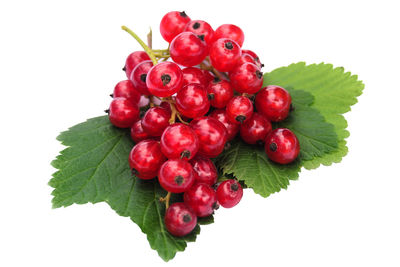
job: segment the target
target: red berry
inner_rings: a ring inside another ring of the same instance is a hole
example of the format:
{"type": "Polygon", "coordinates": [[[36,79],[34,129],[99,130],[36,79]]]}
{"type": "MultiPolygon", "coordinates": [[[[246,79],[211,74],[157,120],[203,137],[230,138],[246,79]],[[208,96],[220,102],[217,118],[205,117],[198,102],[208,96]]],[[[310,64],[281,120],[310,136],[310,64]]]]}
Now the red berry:
{"type": "Polygon", "coordinates": [[[211,99],[210,102],[213,107],[220,108],[224,108],[227,104],[232,97],[233,99],[234,93],[233,88],[229,82],[225,80],[221,80],[217,78],[216,79],[208,84],[207,91],[208,94],[210,99],[211,99]]]}
{"type": "Polygon", "coordinates": [[[167,191],[174,193],[181,193],[187,191],[193,184],[195,180],[193,168],[192,168],[191,164],[184,160],[180,159],[169,159],[162,165],[159,171],[158,175],[158,179],[162,187],[167,191]]]}
{"type": "Polygon", "coordinates": [[[183,69],[182,68],[183,76],[183,86],[185,86],[192,83],[196,83],[201,85],[205,87],[207,86],[208,82],[205,76],[205,73],[201,69],[193,67],[188,67],[183,69]]]}
{"type": "Polygon", "coordinates": [[[148,109],[144,115],[142,119],[142,126],[143,130],[151,136],[161,136],[164,130],[168,125],[169,127],[169,120],[171,116],[171,114],[168,110],[161,107],[153,107],[149,109],[148,109]]]}
{"type": "Polygon", "coordinates": [[[135,51],[128,56],[126,60],[124,69],[126,73],[127,78],[129,79],[134,68],[140,63],[147,60],[150,60],[150,58],[148,55],[145,51],[135,51]]]}
{"type": "Polygon", "coordinates": [[[168,232],[175,236],[181,237],[186,235],[190,233],[194,229],[197,224],[197,217],[195,213],[188,207],[184,203],[179,202],[171,204],[166,211],[164,220],[166,228],[167,228],[168,232]]]}
{"type": "Polygon", "coordinates": [[[191,20],[186,26],[184,30],[184,31],[188,31],[193,33],[197,35],[202,35],[204,39],[205,42],[209,45],[211,45],[214,39],[214,31],[211,26],[207,22],[200,20],[191,20]]]}
{"type": "Polygon", "coordinates": [[[208,50],[207,45],[201,38],[194,34],[190,32],[183,32],[174,38],[170,45],[170,55],[173,61],[181,65],[188,67],[200,64],[204,60],[207,55],[208,50]]]}
{"type": "Polygon", "coordinates": [[[227,132],[225,127],[222,123],[215,119],[210,117],[201,117],[195,119],[190,122],[190,125],[199,138],[199,149],[198,154],[206,157],[213,158],[219,155],[223,151],[225,144],[227,140],[227,132]]]}
{"type": "Polygon", "coordinates": [[[233,123],[229,121],[228,121],[225,109],[216,109],[209,114],[209,116],[216,119],[222,123],[225,127],[227,131],[227,141],[229,141],[233,140],[238,132],[239,132],[240,126],[239,124],[233,123]]]}
{"type": "Polygon", "coordinates": [[[146,83],[147,75],[149,71],[152,67],[153,65],[152,61],[144,61],[140,63],[133,69],[133,70],[129,79],[131,80],[135,88],[139,90],[143,95],[150,95],[150,92],[148,91],[146,83]]]}
{"type": "Polygon", "coordinates": [[[166,102],[167,101],[162,101],[159,106],[165,109],[171,113],[172,111],[171,112],[171,107],[170,103],[166,102]]]}
{"type": "Polygon", "coordinates": [[[291,101],[291,97],[289,93],[284,88],[277,86],[271,85],[264,88],[256,95],[255,104],[258,112],[260,113],[272,122],[276,122],[284,120],[288,116],[290,109],[291,101]]]}
{"type": "Polygon", "coordinates": [[[148,133],[143,130],[142,126],[142,122],[143,121],[139,120],[133,124],[131,128],[131,137],[134,142],[137,143],[143,140],[145,140],[151,137],[148,133]]]}
{"type": "Polygon", "coordinates": [[[213,67],[219,71],[223,72],[227,72],[233,70],[241,56],[241,50],[239,45],[234,41],[230,39],[224,38],[216,40],[210,48],[209,54],[211,63],[213,67]]]}
{"type": "Polygon", "coordinates": [[[240,48],[243,44],[244,40],[244,34],[242,30],[238,26],[231,24],[223,24],[216,29],[214,35],[214,39],[216,40],[222,38],[228,38],[233,40],[239,44],[240,48]]]}
{"type": "Polygon", "coordinates": [[[113,92],[112,97],[116,98],[117,97],[121,97],[125,98],[129,100],[133,103],[135,104],[139,104],[141,96],[140,92],[134,87],[132,82],[129,80],[123,80],[125,81],[120,81],[115,87],[113,92]]]}
{"type": "Polygon", "coordinates": [[[274,130],[266,137],[265,146],[265,150],[268,157],[273,161],[282,164],[288,164],[296,159],[300,151],[300,145],[298,140],[296,136],[293,132],[288,129],[284,128],[279,128],[274,130]]]}
{"type": "Polygon", "coordinates": [[[135,145],[131,151],[129,157],[129,163],[132,170],[140,174],[139,178],[145,179],[149,179],[153,178],[157,175],[158,171],[161,166],[166,160],[166,159],[161,150],[159,142],[154,140],[143,140],[135,145]]]}
{"type": "Polygon", "coordinates": [[[240,133],[241,137],[246,143],[251,144],[263,144],[268,133],[272,130],[272,126],[270,122],[263,116],[258,113],[255,112],[250,119],[243,123],[240,127],[240,133]]]}
{"type": "Polygon", "coordinates": [[[129,128],[138,120],[139,116],[139,109],[138,105],[133,103],[129,100],[125,98],[119,97],[121,98],[114,98],[111,103],[108,112],[110,122],[115,126],[121,128],[129,128]]]}
{"type": "Polygon", "coordinates": [[[194,118],[199,117],[205,115],[208,111],[210,107],[210,102],[206,91],[202,85],[198,84],[188,84],[179,91],[176,96],[176,107],[179,112],[185,116],[189,118],[194,118]]]}
{"type": "Polygon", "coordinates": [[[160,32],[163,38],[169,43],[179,34],[182,33],[186,25],[190,20],[190,19],[186,14],[185,12],[171,11],[173,12],[168,12],[162,19],[160,23],[160,32]]]}
{"type": "Polygon", "coordinates": [[[161,149],[163,153],[167,158],[171,159],[180,158],[188,160],[192,159],[198,151],[199,147],[199,141],[198,137],[192,129],[188,126],[184,124],[180,123],[176,123],[167,127],[161,137],[160,144],[161,142],[161,149]]]}
{"type": "Polygon", "coordinates": [[[243,50],[242,50],[242,54],[240,58],[237,63],[237,66],[239,66],[245,63],[252,63],[256,65],[258,66],[256,67],[259,67],[256,62],[254,58],[250,55],[246,53],[243,52],[243,50]]]}
{"type": "Polygon", "coordinates": [[[208,83],[214,80],[215,78],[215,77],[210,71],[204,70],[203,71],[203,72],[205,76],[207,83],[208,83]]]}
{"type": "Polygon", "coordinates": [[[174,94],[181,89],[183,82],[183,75],[182,71],[178,65],[172,62],[162,62],[152,67],[147,74],[146,85],[150,93],[158,97],[168,97],[174,94]]]}
{"type": "Polygon", "coordinates": [[[226,108],[226,112],[228,120],[232,123],[234,123],[238,124],[243,123],[249,119],[250,119],[253,113],[253,105],[249,98],[248,98],[244,96],[236,96],[229,101],[226,108]]]}
{"type": "Polygon", "coordinates": [[[197,156],[190,161],[191,165],[192,164],[194,172],[195,182],[199,183],[203,183],[207,184],[211,186],[215,184],[217,180],[218,174],[217,170],[214,164],[209,158],[198,156],[197,156]]]}
{"type": "Polygon", "coordinates": [[[238,65],[229,75],[231,83],[233,87],[236,91],[240,93],[244,93],[253,94],[257,92],[261,89],[263,82],[263,74],[255,64],[247,62],[241,65],[238,65]]]}
{"type": "Polygon", "coordinates": [[[256,53],[254,53],[254,52],[250,50],[246,50],[242,49],[242,54],[247,54],[251,56],[254,60],[256,65],[261,68],[262,66],[263,68],[263,65],[260,60],[256,53]]]}
{"type": "Polygon", "coordinates": [[[218,187],[216,191],[217,199],[219,204],[223,206],[225,208],[231,208],[237,205],[240,201],[243,195],[243,190],[241,186],[236,180],[230,179],[229,180],[223,181],[218,187]]]}
{"type": "Polygon", "coordinates": [[[216,194],[212,187],[206,184],[202,183],[196,183],[188,190],[184,194],[184,203],[194,211],[198,217],[205,217],[211,215],[218,206],[217,205],[216,194]]]}

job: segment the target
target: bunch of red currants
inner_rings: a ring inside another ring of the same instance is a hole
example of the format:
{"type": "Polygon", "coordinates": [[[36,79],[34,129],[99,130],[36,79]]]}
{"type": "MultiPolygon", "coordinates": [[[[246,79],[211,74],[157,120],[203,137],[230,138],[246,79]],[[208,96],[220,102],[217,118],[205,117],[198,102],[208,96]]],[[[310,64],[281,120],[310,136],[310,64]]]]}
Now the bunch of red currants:
{"type": "Polygon", "coordinates": [[[122,27],[140,42],[145,51],[135,51],[127,57],[124,69],[128,79],[117,84],[112,95],[113,99],[108,112],[111,123],[117,127],[131,129],[131,136],[136,144],[130,152],[129,163],[133,173],[141,179],[151,179],[158,177],[159,184],[168,192],[167,197],[160,199],[166,203],[165,225],[168,231],[174,236],[184,236],[191,232],[197,224],[197,217],[210,216],[219,205],[229,209],[239,203],[243,194],[243,188],[237,180],[229,179],[217,184],[218,172],[211,158],[217,157],[224,149],[227,142],[233,140],[238,133],[245,143],[264,145],[267,156],[273,161],[280,164],[288,164],[296,159],[300,150],[298,139],[293,132],[285,128],[272,129],[271,122],[279,122],[287,117],[291,109],[291,96],[284,88],[272,85],[262,88],[263,80],[262,65],[257,55],[253,51],[241,49],[244,39],[244,32],[238,27],[231,24],[223,24],[214,31],[207,22],[200,20],[192,20],[183,12],[172,11],[166,14],[162,19],[160,25],[161,36],[169,43],[169,48],[164,50],[151,49],[151,37],[148,46],[128,28],[122,27]],[[184,202],[169,204],[170,193],[183,193],[184,202]],[[141,108],[149,107],[142,115],[141,108]]]}

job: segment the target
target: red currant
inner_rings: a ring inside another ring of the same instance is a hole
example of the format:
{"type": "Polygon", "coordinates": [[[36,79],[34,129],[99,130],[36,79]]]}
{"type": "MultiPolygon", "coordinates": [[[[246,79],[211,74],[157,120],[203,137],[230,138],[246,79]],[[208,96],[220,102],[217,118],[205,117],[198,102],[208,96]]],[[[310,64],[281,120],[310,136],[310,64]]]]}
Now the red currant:
{"type": "Polygon", "coordinates": [[[127,78],[129,79],[134,68],[140,63],[147,60],[150,60],[150,58],[146,52],[144,51],[135,51],[128,56],[126,60],[124,69],[123,69],[126,73],[127,78]]]}
{"type": "Polygon", "coordinates": [[[193,184],[195,180],[193,168],[192,168],[191,164],[184,160],[180,159],[169,159],[162,165],[159,171],[158,175],[158,179],[162,187],[167,191],[174,193],[182,193],[188,190],[193,184]]]}
{"type": "Polygon", "coordinates": [[[191,165],[192,164],[194,172],[195,182],[199,183],[203,183],[207,184],[211,186],[215,184],[217,180],[218,174],[217,170],[214,164],[209,158],[198,156],[197,156],[190,161],[191,165]]]}
{"type": "Polygon", "coordinates": [[[142,126],[143,130],[151,136],[161,136],[164,130],[168,125],[169,127],[169,120],[171,116],[171,114],[167,109],[160,107],[153,107],[149,109],[148,109],[144,115],[142,119],[142,126]]]}
{"type": "Polygon", "coordinates": [[[225,109],[216,109],[209,114],[209,116],[216,119],[222,123],[225,127],[227,131],[227,141],[229,141],[233,140],[238,132],[239,132],[240,126],[239,124],[233,123],[229,121],[228,121],[225,109]]]}
{"type": "Polygon", "coordinates": [[[171,204],[166,211],[164,220],[166,228],[167,228],[168,232],[175,236],[181,237],[188,234],[196,227],[197,223],[197,217],[195,213],[183,203],[179,202],[171,204]]]}
{"type": "Polygon", "coordinates": [[[169,43],[179,34],[182,33],[186,25],[190,20],[190,19],[186,14],[185,12],[171,11],[173,12],[168,12],[162,19],[160,23],[160,32],[163,38],[169,43]]]}
{"type": "Polygon", "coordinates": [[[233,87],[236,91],[240,93],[244,93],[253,94],[257,92],[261,89],[263,82],[263,74],[255,64],[249,62],[238,66],[229,74],[230,80],[233,87]]]}
{"type": "Polygon", "coordinates": [[[205,76],[207,83],[207,84],[215,79],[215,77],[210,71],[204,70],[203,71],[203,72],[205,76]]]}
{"type": "Polygon", "coordinates": [[[231,123],[235,123],[238,124],[243,123],[249,119],[250,119],[253,113],[253,104],[250,100],[250,99],[244,96],[236,96],[229,101],[226,108],[226,114],[228,119],[231,123]]]}
{"type": "Polygon", "coordinates": [[[205,87],[207,86],[208,82],[206,78],[205,73],[201,69],[193,67],[188,67],[183,69],[182,68],[183,76],[183,86],[185,86],[189,84],[194,83],[200,84],[205,87]]]}
{"type": "Polygon", "coordinates": [[[264,88],[256,95],[255,104],[258,112],[265,116],[268,119],[273,122],[283,121],[288,115],[290,110],[291,101],[291,97],[289,93],[284,88],[277,86],[271,85],[264,88]]]}
{"type": "Polygon", "coordinates": [[[273,161],[282,164],[288,164],[296,159],[300,151],[300,145],[298,140],[296,136],[293,132],[288,129],[284,128],[279,128],[274,130],[266,137],[265,146],[265,150],[268,157],[273,161]]]}
{"type": "Polygon", "coordinates": [[[240,201],[243,195],[243,190],[241,186],[237,181],[233,179],[228,179],[230,180],[223,181],[218,187],[216,191],[217,199],[219,204],[225,208],[231,208],[237,205],[240,201]]]}
{"type": "Polygon", "coordinates": [[[179,158],[190,160],[195,156],[199,149],[199,141],[198,137],[194,131],[188,126],[184,124],[180,123],[176,123],[167,127],[163,133],[160,141],[161,145],[161,149],[164,155],[170,159],[179,158]]]}
{"type": "Polygon", "coordinates": [[[216,40],[210,48],[209,54],[211,63],[213,67],[219,71],[223,72],[227,72],[233,70],[241,56],[241,50],[239,45],[234,41],[230,39],[224,38],[216,40]]]}
{"type": "Polygon", "coordinates": [[[150,92],[148,91],[146,83],[147,75],[149,71],[152,67],[153,65],[152,61],[144,61],[140,63],[133,69],[130,78],[135,88],[139,90],[143,95],[150,95],[150,92]]]}
{"type": "Polygon", "coordinates": [[[188,67],[200,64],[206,57],[208,52],[207,45],[201,38],[194,34],[190,32],[183,32],[174,38],[170,45],[170,55],[173,61],[181,65],[188,67]]]}
{"type": "Polygon", "coordinates": [[[202,183],[196,183],[188,190],[184,194],[184,203],[194,211],[198,217],[205,217],[211,215],[218,206],[216,198],[216,194],[212,187],[206,184],[202,183]]]}
{"type": "Polygon", "coordinates": [[[194,118],[199,117],[205,115],[208,111],[210,107],[210,102],[206,91],[202,85],[198,84],[188,84],[179,91],[176,96],[176,107],[179,112],[185,116],[189,118],[194,118]]]}
{"type": "Polygon", "coordinates": [[[240,58],[237,63],[237,66],[239,66],[245,63],[252,63],[256,65],[258,66],[256,67],[259,67],[258,64],[257,64],[255,59],[249,54],[243,52],[243,51],[242,49],[242,54],[240,58]]]}
{"type": "Polygon", "coordinates": [[[241,137],[246,143],[251,144],[263,144],[267,135],[272,130],[272,126],[270,122],[263,116],[258,113],[255,112],[250,119],[243,123],[240,127],[240,135],[241,137]]]}
{"type": "Polygon", "coordinates": [[[121,128],[129,128],[138,120],[139,116],[139,109],[138,105],[133,103],[129,100],[125,98],[119,97],[121,98],[114,98],[111,103],[108,112],[110,122],[115,126],[121,128]]]}
{"type": "Polygon", "coordinates": [[[158,171],[161,166],[166,160],[166,159],[161,150],[159,142],[154,140],[143,140],[135,145],[131,151],[129,157],[129,163],[132,171],[138,174],[139,178],[145,179],[149,179],[153,178],[157,175],[158,171]]]}
{"type": "Polygon", "coordinates": [[[142,126],[142,122],[143,121],[139,120],[132,125],[130,135],[131,133],[131,137],[134,142],[137,143],[143,140],[145,140],[151,137],[148,133],[143,130],[142,126]]]}
{"type": "Polygon", "coordinates": [[[190,125],[199,138],[199,149],[198,154],[206,157],[213,158],[219,155],[223,151],[225,144],[227,140],[227,132],[225,126],[220,122],[216,119],[209,117],[201,117],[195,119],[190,122],[190,125]]]}
{"type": "Polygon", "coordinates": [[[139,104],[140,99],[141,95],[139,91],[134,87],[132,82],[129,80],[123,80],[125,81],[120,81],[115,87],[113,92],[112,97],[116,98],[117,97],[121,97],[125,98],[129,100],[133,103],[135,104],[139,104]]]}
{"type": "Polygon", "coordinates": [[[146,85],[150,93],[158,97],[168,97],[174,94],[181,89],[183,82],[183,75],[182,71],[178,65],[172,62],[166,61],[168,62],[162,62],[152,67],[147,74],[146,85]]]}
{"type": "Polygon", "coordinates": [[[188,31],[193,33],[197,35],[202,35],[204,39],[205,42],[209,45],[211,45],[214,40],[214,31],[211,26],[207,22],[200,20],[191,20],[186,26],[184,30],[184,31],[188,31]]]}
{"type": "Polygon", "coordinates": [[[255,63],[259,68],[260,66],[260,68],[264,66],[261,62],[258,56],[257,55],[257,54],[250,50],[246,50],[242,49],[242,54],[247,54],[253,57],[255,61],[255,63]]]}
{"type": "Polygon", "coordinates": [[[210,103],[213,107],[220,108],[224,108],[227,104],[232,97],[233,99],[234,93],[233,88],[229,82],[225,80],[221,80],[215,77],[214,81],[213,81],[208,84],[207,91],[208,95],[211,100],[210,99],[210,103]]]}
{"type": "Polygon", "coordinates": [[[167,110],[171,113],[172,112],[171,110],[171,106],[169,102],[163,101],[162,101],[159,106],[167,110]]]}
{"type": "Polygon", "coordinates": [[[214,39],[216,40],[222,38],[228,38],[234,40],[240,47],[243,45],[244,39],[244,34],[242,30],[238,26],[231,24],[224,24],[220,26],[215,30],[214,39]]]}

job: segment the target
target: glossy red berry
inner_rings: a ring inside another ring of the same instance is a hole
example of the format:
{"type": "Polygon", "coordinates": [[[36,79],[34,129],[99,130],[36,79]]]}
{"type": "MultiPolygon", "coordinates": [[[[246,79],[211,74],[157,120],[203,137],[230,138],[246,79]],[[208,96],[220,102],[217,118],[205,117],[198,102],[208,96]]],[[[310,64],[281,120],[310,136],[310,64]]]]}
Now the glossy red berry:
{"type": "Polygon", "coordinates": [[[216,79],[208,84],[207,91],[208,95],[211,100],[210,99],[210,103],[213,107],[220,108],[224,108],[227,104],[232,97],[233,99],[234,93],[233,88],[229,82],[225,80],[221,80],[217,78],[216,79]]]}
{"type": "Polygon", "coordinates": [[[146,82],[148,71],[152,68],[153,64],[151,60],[147,60],[140,63],[134,68],[129,79],[131,80],[135,88],[140,91],[141,94],[146,95],[150,95],[150,93],[147,88],[146,82]]]}
{"type": "Polygon", "coordinates": [[[147,60],[150,60],[150,58],[146,52],[144,51],[135,51],[128,56],[126,60],[124,69],[123,69],[126,73],[127,78],[129,79],[134,68],[140,63],[147,60]]]}
{"type": "Polygon", "coordinates": [[[204,71],[198,68],[192,67],[189,67],[182,69],[183,77],[183,86],[185,86],[192,83],[196,83],[206,87],[208,83],[208,81],[205,75],[204,71]]]}
{"type": "Polygon", "coordinates": [[[141,96],[140,92],[134,87],[132,82],[129,80],[123,80],[125,81],[120,81],[115,87],[112,96],[114,98],[121,97],[125,98],[129,100],[133,103],[135,104],[139,104],[141,96]]]}
{"type": "Polygon", "coordinates": [[[291,97],[288,91],[283,88],[278,86],[271,85],[264,88],[256,95],[255,104],[258,112],[260,113],[272,122],[276,122],[284,120],[288,116],[290,109],[291,101],[291,97]]]}
{"type": "Polygon", "coordinates": [[[213,67],[219,71],[223,72],[227,72],[233,70],[237,64],[237,63],[241,56],[241,50],[239,45],[235,41],[226,38],[222,38],[215,41],[211,47],[209,51],[210,61],[213,67]]]}
{"type": "Polygon", "coordinates": [[[161,148],[159,142],[154,140],[143,140],[135,145],[131,151],[129,157],[129,163],[132,170],[135,174],[140,174],[138,178],[149,179],[154,178],[157,174],[160,167],[167,160],[161,151],[161,148]]]}
{"type": "Polygon", "coordinates": [[[250,99],[244,96],[236,96],[229,101],[226,108],[226,112],[228,120],[233,123],[239,124],[243,123],[249,119],[250,119],[253,113],[253,104],[250,100],[250,99]]]}
{"type": "Polygon", "coordinates": [[[265,66],[261,63],[260,59],[257,54],[250,50],[248,50],[242,49],[242,54],[247,54],[251,56],[254,60],[256,65],[261,68],[261,67],[265,66]]]}
{"type": "Polygon", "coordinates": [[[296,159],[300,151],[300,145],[298,140],[296,136],[293,132],[288,129],[284,128],[279,128],[274,130],[266,137],[265,146],[265,150],[268,158],[275,162],[282,164],[288,164],[296,159]]]}
{"type": "Polygon", "coordinates": [[[240,201],[243,195],[243,190],[241,185],[237,181],[233,179],[228,179],[230,180],[223,181],[218,187],[216,191],[217,199],[219,204],[225,208],[231,208],[237,205],[240,201]]]}
{"type": "Polygon", "coordinates": [[[173,61],[179,64],[187,67],[194,66],[200,64],[204,60],[207,55],[208,49],[207,44],[198,36],[190,32],[183,32],[174,38],[170,45],[170,55],[173,61]]]}
{"type": "Polygon", "coordinates": [[[180,237],[184,236],[188,234],[196,227],[197,223],[197,217],[195,213],[188,207],[184,203],[178,202],[170,205],[165,214],[164,221],[166,227],[169,233],[175,236],[180,237]]]}
{"type": "Polygon", "coordinates": [[[236,135],[239,131],[240,127],[240,125],[235,123],[230,122],[227,118],[226,111],[225,109],[216,109],[209,114],[209,116],[216,119],[222,123],[225,127],[227,131],[227,141],[230,141],[234,139],[236,135]]]}
{"type": "Polygon", "coordinates": [[[143,121],[139,120],[132,125],[130,135],[131,133],[131,137],[134,142],[137,143],[143,140],[145,140],[151,137],[148,133],[143,130],[142,126],[142,122],[143,121]]]}
{"type": "Polygon", "coordinates": [[[214,189],[210,186],[206,184],[202,183],[196,183],[188,190],[184,194],[184,203],[194,211],[198,217],[205,217],[211,215],[218,206],[216,196],[214,189]]]}
{"type": "Polygon", "coordinates": [[[162,101],[159,106],[165,109],[171,113],[172,112],[171,110],[171,106],[169,102],[163,101],[162,101]]]}
{"type": "Polygon", "coordinates": [[[243,50],[242,50],[242,54],[240,58],[237,63],[237,66],[239,66],[245,63],[252,63],[258,66],[256,67],[260,67],[259,66],[256,62],[254,58],[250,55],[246,53],[243,52],[243,50]]]}
{"type": "Polygon", "coordinates": [[[168,97],[174,94],[181,89],[183,82],[183,75],[182,71],[179,66],[175,63],[167,61],[168,62],[162,62],[152,67],[147,74],[146,85],[150,93],[158,97],[168,97]]]}
{"type": "Polygon", "coordinates": [[[270,122],[263,116],[258,113],[254,112],[251,118],[242,124],[241,123],[240,130],[240,135],[241,137],[246,143],[251,144],[263,144],[267,135],[271,132],[272,128],[272,126],[270,122]]]}
{"type": "Polygon", "coordinates": [[[172,159],[180,158],[188,160],[192,159],[195,156],[199,149],[199,141],[198,137],[194,131],[189,126],[182,123],[176,123],[167,127],[163,133],[160,140],[161,148],[162,152],[167,158],[172,159]]]}
{"type": "Polygon", "coordinates": [[[111,102],[108,112],[110,122],[115,126],[121,128],[128,128],[132,126],[139,118],[139,109],[138,105],[133,103],[129,100],[125,98],[119,97],[121,98],[114,98],[111,102]]]}
{"type": "Polygon", "coordinates": [[[199,84],[188,84],[179,91],[176,96],[176,107],[179,112],[183,115],[189,118],[194,118],[199,117],[205,115],[208,111],[210,107],[210,102],[208,98],[207,92],[204,87],[199,84]]]}
{"type": "Polygon", "coordinates": [[[222,38],[228,38],[233,40],[239,44],[240,48],[243,44],[244,40],[244,34],[242,30],[238,26],[231,24],[223,24],[216,29],[214,35],[214,39],[216,40],[222,38]]]}
{"type": "Polygon", "coordinates": [[[202,20],[191,20],[186,26],[184,30],[184,31],[188,31],[193,33],[197,35],[203,36],[205,42],[209,45],[211,45],[214,40],[214,31],[211,26],[211,25],[206,22],[202,20]]]}
{"type": "Polygon", "coordinates": [[[204,70],[203,71],[203,72],[205,76],[207,83],[208,83],[214,80],[215,78],[215,77],[210,71],[204,70]]]}
{"type": "Polygon", "coordinates": [[[190,161],[190,162],[193,167],[194,172],[195,182],[199,183],[203,183],[207,184],[211,186],[215,184],[217,180],[218,174],[217,170],[213,162],[208,158],[200,156],[197,156],[190,161]]]}
{"type": "Polygon", "coordinates": [[[199,149],[198,154],[206,157],[213,158],[219,155],[223,151],[225,144],[227,140],[227,132],[225,126],[220,122],[218,120],[211,117],[202,117],[194,119],[190,122],[190,125],[199,138],[199,149]]]}
{"type": "Polygon", "coordinates": [[[255,64],[247,62],[241,65],[238,65],[229,75],[231,83],[233,87],[237,92],[242,93],[253,94],[257,92],[261,89],[263,82],[263,74],[255,64]]]}
{"type": "Polygon", "coordinates": [[[195,180],[193,168],[192,168],[191,164],[184,160],[180,159],[169,159],[161,166],[158,175],[158,179],[162,187],[167,191],[174,193],[181,193],[187,191],[193,184],[195,180]]]}
{"type": "Polygon", "coordinates": [[[153,107],[149,109],[148,109],[144,115],[142,119],[142,126],[143,130],[151,136],[161,136],[165,128],[169,126],[169,120],[171,116],[171,114],[167,109],[160,107],[153,107]]]}
{"type": "Polygon", "coordinates": [[[182,33],[186,25],[190,20],[190,19],[185,12],[171,11],[173,12],[168,12],[162,19],[160,23],[160,32],[162,36],[166,41],[170,43],[178,34],[182,33]]]}

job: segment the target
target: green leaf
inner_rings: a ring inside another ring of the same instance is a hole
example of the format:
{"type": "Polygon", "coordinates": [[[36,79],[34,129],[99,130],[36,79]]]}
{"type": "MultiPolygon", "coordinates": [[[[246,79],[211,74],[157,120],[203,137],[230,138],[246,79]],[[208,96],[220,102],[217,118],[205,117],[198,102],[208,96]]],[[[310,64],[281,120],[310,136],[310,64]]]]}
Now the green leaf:
{"type": "MultiPolygon", "coordinates": [[[[189,241],[195,241],[197,235],[201,231],[198,225],[191,234],[182,238],[178,238],[171,235],[166,231],[163,221],[165,210],[165,205],[159,201],[160,197],[166,196],[166,192],[161,188],[156,180],[144,181],[131,175],[128,161],[129,153],[134,144],[130,139],[128,131],[115,128],[110,124],[107,115],[88,120],[71,128],[67,131],[60,134],[59,139],[66,147],[52,164],[58,170],[48,184],[54,188],[53,193],[53,207],[65,207],[74,204],[95,203],[104,201],[110,205],[119,215],[129,217],[137,224],[146,235],[151,247],[157,251],[161,258],[167,261],[173,258],[178,251],[183,251],[189,241]]],[[[170,203],[181,200],[181,195],[174,195],[170,203]]],[[[212,222],[212,216],[204,222],[212,222]]]]}

